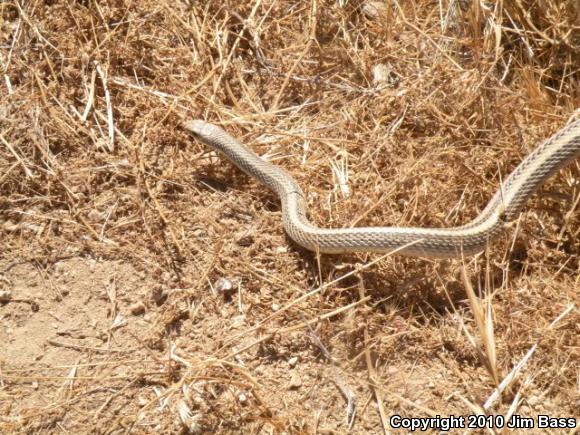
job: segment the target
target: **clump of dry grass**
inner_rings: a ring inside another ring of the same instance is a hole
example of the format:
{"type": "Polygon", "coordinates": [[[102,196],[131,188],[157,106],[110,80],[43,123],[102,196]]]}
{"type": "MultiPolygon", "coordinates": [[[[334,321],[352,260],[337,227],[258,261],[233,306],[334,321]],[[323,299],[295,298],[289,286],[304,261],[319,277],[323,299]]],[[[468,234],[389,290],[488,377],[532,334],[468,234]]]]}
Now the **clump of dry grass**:
{"type": "MultiPolygon", "coordinates": [[[[0,254],[6,275],[14,262],[36,262],[49,270],[57,260],[77,256],[126,260],[167,290],[153,316],[148,336],[131,339],[133,349],[156,366],[143,363],[124,378],[112,376],[98,364],[123,369],[127,355],[80,352],[85,378],[73,372],[63,378],[69,393],[63,398],[50,384],[42,387],[55,406],[30,410],[24,398],[33,373],[15,376],[10,361],[0,367],[0,392],[9,404],[0,426],[5,432],[67,426],[70,431],[87,425],[135,429],[143,420],[162,430],[185,426],[192,432],[248,430],[345,431],[344,400],[331,382],[335,373],[306,332],[308,324],[340,365],[341,377],[356,390],[358,408],[354,431],[379,431],[389,414],[424,415],[469,413],[468,406],[448,398],[459,396],[480,408],[531,347],[536,345],[517,407],[527,416],[547,411],[570,415],[575,409],[578,310],[565,308],[577,300],[579,261],[578,164],[564,170],[547,185],[518,223],[513,241],[507,237],[487,251],[485,315],[475,292],[470,292],[471,315],[464,300],[472,281],[460,279],[461,270],[477,282],[482,258],[464,264],[361,255],[318,259],[294,247],[282,233],[276,197],[230,167],[178,129],[180,119],[202,117],[218,123],[291,172],[306,190],[313,220],[324,226],[375,225],[453,226],[467,221],[480,211],[501,180],[536,143],[561,127],[579,104],[578,3],[516,0],[491,3],[448,0],[399,2],[331,1],[174,2],[141,0],[133,2],[49,1],[1,3],[0,230],[4,248],[0,254]],[[299,354],[302,388],[287,389],[285,360],[299,354]],[[459,327],[473,316],[481,336],[474,349],[459,327]],[[234,294],[211,294],[210,286],[223,276],[233,282],[234,294]],[[98,414],[81,411],[99,399],[98,414]],[[553,328],[548,326],[564,311],[567,315],[553,328]],[[179,340],[181,356],[170,349],[179,340]]],[[[509,413],[515,390],[507,390],[487,412],[509,413]]]]}

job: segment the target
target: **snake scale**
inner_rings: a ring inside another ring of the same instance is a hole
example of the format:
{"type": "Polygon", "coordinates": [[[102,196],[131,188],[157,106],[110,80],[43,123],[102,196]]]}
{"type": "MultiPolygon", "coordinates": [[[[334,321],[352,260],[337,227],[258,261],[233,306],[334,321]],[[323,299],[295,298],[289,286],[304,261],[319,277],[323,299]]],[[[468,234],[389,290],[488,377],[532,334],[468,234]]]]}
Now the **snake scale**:
{"type": "Polygon", "coordinates": [[[459,258],[476,254],[484,250],[489,242],[498,236],[508,223],[516,219],[530,196],[551,176],[580,155],[580,120],[570,123],[536,148],[521,162],[505,180],[482,212],[467,225],[449,228],[375,227],[343,228],[318,228],[307,219],[305,195],[291,175],[281,168],[262,159],[246,146],[217,126],[202,120],[191,120],[183,123],[183,127],[207,145],[225,155],[233,164],[271,189],[278,195],[282,204],[283,225],[288,235],[298,244],[315,252],[335,254],[361,251],[386,253],[394,251],[401,255],[437,258],[459,258]]]}

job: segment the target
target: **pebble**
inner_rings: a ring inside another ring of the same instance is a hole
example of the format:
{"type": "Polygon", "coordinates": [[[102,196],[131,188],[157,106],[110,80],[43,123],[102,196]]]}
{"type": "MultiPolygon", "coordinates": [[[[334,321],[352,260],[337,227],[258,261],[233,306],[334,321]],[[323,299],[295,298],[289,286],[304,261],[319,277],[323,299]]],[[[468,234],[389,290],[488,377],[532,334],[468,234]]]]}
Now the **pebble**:
{"type": "Polygon", "coordinates": [[[135,316],[144,314],[146,310],[146,308],[143,302],[139,301],[130,306],[129,309],[132,315],[136,315],[135,316]]]}
{"type": "Polygon", "coordinates": [[[302,381],[300,376],[297,372],[293,372],[289,383],[289,388],[292,389],[297,389],[302,386],[302,381]]]}
{"type": "Polygon", "coordinates": [[[158,306],[163,304],[167,298],[167,294],[166,293],[161,286],[156,286],[152,289],[151,293],[151,297],[152,299],[158,306]]]}
{"type": "Polygon", "coordinates": [[[233,289],[233,285],[231,281],[226,278],[221,277],[217,280],[214,285],[216,292],[221,293],[230,293],[233,289]]]}
{"type": "Polygon", "coordinates": [[[366,17],[370,19],[378,19],[382,15],[387,12],[387,4],[383,1],[368,1],[363,5],[361,10],[366,17]]]}

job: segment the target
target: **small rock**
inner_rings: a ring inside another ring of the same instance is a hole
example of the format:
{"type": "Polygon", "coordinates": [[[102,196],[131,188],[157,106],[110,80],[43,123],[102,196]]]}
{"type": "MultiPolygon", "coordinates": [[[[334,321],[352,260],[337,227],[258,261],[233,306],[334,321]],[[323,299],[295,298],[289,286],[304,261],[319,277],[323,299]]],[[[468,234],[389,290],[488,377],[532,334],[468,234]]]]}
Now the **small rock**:
{"type": "Polygon", "coordinates": [[[0,290],[0,302],[7,302],[11,300],[12,296],[10,291],[8,290],[0,290]]]}
{"type": "Polygon", "coordinates": [[[245,232],[236,235],[236,242],[239,246],[248,247],[246,246],[251,246],[254,242],[254,238],[253,234],[250,234],[245,232]]]}
{"type": "Polygon", "coordinates": [[[289,367],[293,368],[297,365],[298,361],[298,357],[293,357],[288,360],[289,367]]]}
{"type": "Polygon", "coordinates": [[[58,262],[54,265],[54,269],[57,274],[62,274],[66,272],[66,265],[65,263],[61,261],[62,262],[58,262]]]}
{"type": "Polygon", "coordinates": [[[367,18],[372,19],[377,19],[387,12],[387,4],[383,1],[367,1],[362,7],[362,12],[367,18]]]}
{"type": "Polygon", "coordinates": [[[149,401],[143,396],[139,396],[137,399],[137,404],[142,407],[143,406],[145,406],[149,401]]]}
{"type": "Polygon", "coordinates": [[[166,300],[167,299],[167,295],[166,293],[161,286],[157,286],[152,289],[151,293],[151,297],[154,302],[159,306],[163,304],[166,300]]]}
{"type": "Polygon", "coordinates": [[[390,66],[383,63],[375,65],[372,70],[373,78],[373,82],[376,86],[388,84],[386,85],[392,85],[396,83],[397,77],[394,75],[390,66]]]}
{"type": "Polygon", "coordinates": [[[146,310],[146,308],[142,301],[138,301],[140,302],[135,303],[129,307],[129,310],[131,314],[136,316],[144,314],[146,310]]]}
{"type": "Polygon", "coordinates": [[[273,303],[271,307],[273,309],[271,310],[275,312],[277,311],[281,308],[280,307],[278,304],[274,303],[273,303]]]}
{"type": "Polygon", "coordinates": [[[293,372],[289,383],[289,388],[292,389],[297,389],[302,386],[302,381],[300,376],[297,372],[293,372]]]}
{"type": "Polygon", "coordinates": [[[112,331],[114,331],[126,325],[128,323],[127,322],[124,316],[120,313],[118,313],[109,329],[112,331]]]}
{"type": "Polygon", "coordinates": [[[238,400],[241,405],[246,405],[247,403],[247,397],[244,393],[240,393],[238,397],[238,400]]]}
{"type": "Polygon", "coordinates": [[[222,277],[217,280],[214,285],[215,290],[219,293],[228,293],[232,292],[233,288],[233,285],[231,281],[227,279],[222,277]]]}

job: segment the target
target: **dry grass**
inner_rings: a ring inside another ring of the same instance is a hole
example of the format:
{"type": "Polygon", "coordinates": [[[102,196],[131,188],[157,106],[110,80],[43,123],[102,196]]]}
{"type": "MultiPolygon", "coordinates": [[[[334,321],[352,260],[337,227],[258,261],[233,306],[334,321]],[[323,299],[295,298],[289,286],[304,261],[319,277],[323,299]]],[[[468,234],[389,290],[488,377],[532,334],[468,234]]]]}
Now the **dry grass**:
{"type": "MultiPolygon", "coordinates": [[[[532,148],[571,118],[580,101],[580,8],[575,0],[435,1],[317,1],[111,1],[10,0],[0,4],[1,105],[0,110],[0,269],[8,280],[15,264],[34,263],[49,281],[56,263],[75,257],[128,263],[151,283],[139,296],[148,322],[144,335],[127,333],[133,318],[120,289],[107,287],[110,327],[104,340],[87,346],[68,345],[77,355],[64,368],[45,361],[24,361],[14,354],[0,361],[0,432],[147,433],[151,432],[342,433],[390,432],[389,415],[426,416],[472,413],[571,416],[578,412],[580,244],[580,190],[578,161],[562,171],[544,187],[511,231],[484,255],[464,263],[365,255],[317,258],[293,245],[283,234],[276,197],[179,130],[180,119],[203,118],[216,122],[291,172],[307,193],[313,221],[325,226],[374,225],[452,226],[466,222],[481,210],[500,182],[532,148]]],[[[9,326],[12,302],[0,306],[0,319],[9,326]]],[[[59,301],[55,289],[46,300],[59,301]]]]}

